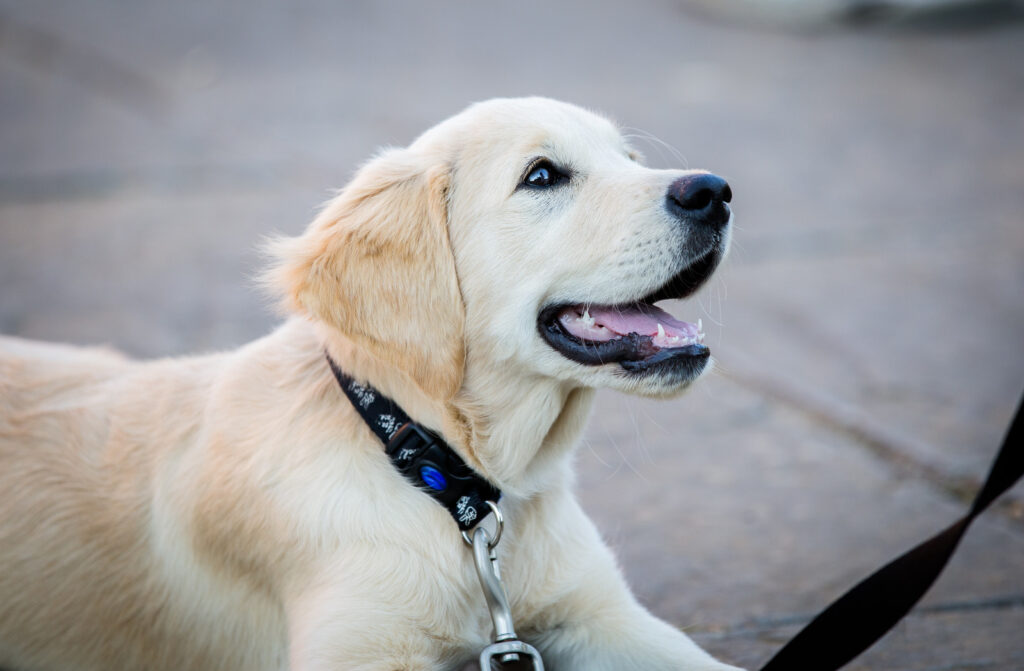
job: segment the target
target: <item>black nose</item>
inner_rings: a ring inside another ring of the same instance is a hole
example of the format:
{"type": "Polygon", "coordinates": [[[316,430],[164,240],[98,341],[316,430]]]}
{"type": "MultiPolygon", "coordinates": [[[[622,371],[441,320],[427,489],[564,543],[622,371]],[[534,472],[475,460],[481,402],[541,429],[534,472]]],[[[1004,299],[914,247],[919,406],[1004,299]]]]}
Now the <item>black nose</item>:
{"type": "Polygon", "coordinates": [[[726,204],[732,200],[732,192],[726,180],[714,174],[704,173],[680,177],[669,186],[667,197],[667,208],[675,215],[696,223],[706,224],[718,228],[723,226],[729,221],[730,211],[726,204]]]}

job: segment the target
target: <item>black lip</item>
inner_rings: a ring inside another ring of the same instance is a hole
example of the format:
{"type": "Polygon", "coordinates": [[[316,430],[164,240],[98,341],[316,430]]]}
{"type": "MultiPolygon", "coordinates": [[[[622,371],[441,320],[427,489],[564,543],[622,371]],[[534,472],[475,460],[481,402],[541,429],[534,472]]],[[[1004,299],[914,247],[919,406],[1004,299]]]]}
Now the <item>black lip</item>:
{"type": "Polygon", "coordinates": [[[721,244],[716,244],[703,255],[683,269],[656,291],[644,298],[639,302],[652,304],[661,300],[685,298],[699,289],[710,277],[722,259],[723,253],[721,244]]]}
{"type": "Polygon", "coordinates": [[[652,357],[639,361],[624,361],[620,363],[628,376],[634,378],[657,377],[660,383],[667,383],[672,386],[691,382],[699,377],[706,367],[710,358],[710,351],[705,345],[690,345],[680,348],[670,348],[662,349],[652,357]]]}

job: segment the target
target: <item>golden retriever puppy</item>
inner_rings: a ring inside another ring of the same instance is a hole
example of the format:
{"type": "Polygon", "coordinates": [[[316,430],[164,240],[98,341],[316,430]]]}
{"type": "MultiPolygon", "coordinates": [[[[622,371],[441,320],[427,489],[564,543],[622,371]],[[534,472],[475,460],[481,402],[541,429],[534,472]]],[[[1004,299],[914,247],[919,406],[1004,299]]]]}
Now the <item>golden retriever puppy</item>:
{"type": "Polygon", "coordinates": [[[439,434],[472,469],[503,492],[504,534],[497,548],[518,634],[541,651],[548,670],[728,670],[636,602],[599,534],[574,499],[571,457],[597,386],[659,398],[679,394],[707,369],[710,357],[699,328],[652,306],[655,301],[689,295],[709,276],[728,248],[731,194],[725,181],[706,172],[646,169],[611,122],[568,104],[532,97],[480,103],[426,132],[408,148],[387,150],[365,165],[301,236],[272,243],[275,262],[266,279],[294,314],[276,332],[234,351],[191,358],[133,361],[107,351],[35,343],[12,338],[0,339],[0,667],[11,670],[421,671],[463,668],[490,642],[491,624],[472,556],[449,512],[392,467],[382,444],[341,391],[325,353],[347,374],[396,402],[418,423],[439,434]]]}

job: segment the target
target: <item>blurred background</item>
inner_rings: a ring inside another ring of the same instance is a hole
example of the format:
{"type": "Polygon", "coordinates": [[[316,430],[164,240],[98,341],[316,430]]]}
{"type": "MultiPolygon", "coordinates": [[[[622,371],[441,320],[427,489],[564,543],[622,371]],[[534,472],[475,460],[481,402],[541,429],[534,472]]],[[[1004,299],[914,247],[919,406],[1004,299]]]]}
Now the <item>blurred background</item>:
{"type": "MultiPolygon", "coordinates": [[[[1024,27],[1013,2],[736,0],[596,2],[419,2],[67,0],[0,1],[0,332],[56,341],[111,344],[139,357],[163,356],[234,347],[268,332],[278,320],[254,286],[262,235],[299,232],[357,165],[382,145],[401,145],[470,102],[495,96],[546,95],[592,108],[616,119],[653,166],[707,168],[731,180],[736,225],[732,255],[709,287],[673,312],[690,322],[702,317],[718,367],[684,399],[657,403],[603,392],[579,455],[581,498],[619,555],[640,600],[725,660],[757,668],[815,612],[867,573],[959,516],[991,460],[1024,388],[1024,27]]],[[[1024,492],[1020,486],[975,525],[938,585],[910,617],[849,669],[927,671],[1024,669],[1024,492]]]]}

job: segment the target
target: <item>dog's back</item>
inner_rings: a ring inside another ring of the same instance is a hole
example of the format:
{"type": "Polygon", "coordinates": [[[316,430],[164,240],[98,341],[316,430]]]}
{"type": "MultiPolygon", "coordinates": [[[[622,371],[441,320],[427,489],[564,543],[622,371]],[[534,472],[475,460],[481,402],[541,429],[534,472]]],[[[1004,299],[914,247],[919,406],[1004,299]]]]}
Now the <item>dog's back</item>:
{"type": "Polygon", "coordinates": [[[158,475],[185,445],[200,427],[206,393],[219,368],[217,357],[137,362],[106,348],[82,348],[0,336],[0,603],[0,665],[65,668],[74,660],[76,668],[215,668],[225,666],[223,657],[205,657],[211,651],[175,645],[175,640],[194,639],[203,620],[180,589],[167,589],[168,563],[176,555],[162,550],[166,540],[153,530],[167,527],[155,499],[158,475]]]}
{"type": "MultiPolygon", "coordinates": [[[[67,490],[79,489],[82,476],[95,468],[95,457],[104,444],[108,423],[110,388],[135,365],[124,356],[106,348],[85,348],[38,342],[9,337],[0,337],[0,465],[0,480],[3,484],[5,514],[0,521],[4,526],[11,522],[10,508],[28,497],[35,501],[57,501],[67,496],[67,490]],[[47,492],[56,489],[65,490],[58,499],[50,499],[47,492]]],[[[37,516],[49,506],[31,508],[37,516]]],[[[8,534],[11,529],[0,526],[8,534]]]]}
{"type": "Polygon", "coordinates": [[[0,662],[13,663],[26,659],[36,659],[57,647],[54,638],[78,639],[77,631],[88,628],[88,622],[63,621],[63,613],[81,613],[80,594],[90,593],[77,587],[83,579],[104,580],[104,566],[118,566],[110,536],[112,506],[106,505],[103,497],[115,495],[101,475],[104,448],[107,444],[109,389],[133,364],[127,359],[107,349],[73,347],[2,337],[0,341],[0,511],[0,593],[6,604],[0,611],[0,662]]]}

